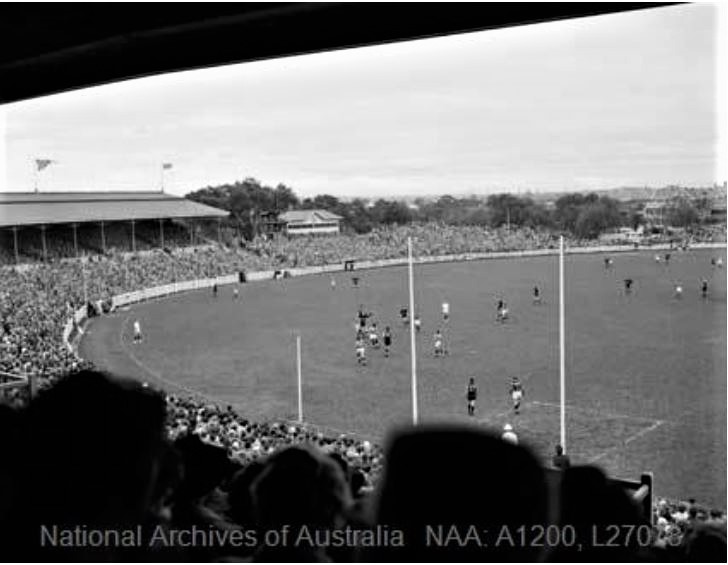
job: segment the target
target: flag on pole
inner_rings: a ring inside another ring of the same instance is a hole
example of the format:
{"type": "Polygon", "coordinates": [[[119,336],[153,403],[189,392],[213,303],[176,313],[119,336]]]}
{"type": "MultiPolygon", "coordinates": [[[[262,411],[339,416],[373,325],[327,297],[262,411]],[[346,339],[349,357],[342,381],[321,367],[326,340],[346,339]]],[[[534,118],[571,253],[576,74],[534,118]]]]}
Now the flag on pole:
{"type": "Polygon", "coordinates": [[[41,171],[50,165],[56,162],[56,161],[49,159],[35,159],[36,167],[37,171],[41,171]]]}
{"type": "Polygon", "coordinates": [[[173,167],[172,163],[163,163],[162,165],[162,169],[165,170],[169,170],[173,168],[173,167]]]}

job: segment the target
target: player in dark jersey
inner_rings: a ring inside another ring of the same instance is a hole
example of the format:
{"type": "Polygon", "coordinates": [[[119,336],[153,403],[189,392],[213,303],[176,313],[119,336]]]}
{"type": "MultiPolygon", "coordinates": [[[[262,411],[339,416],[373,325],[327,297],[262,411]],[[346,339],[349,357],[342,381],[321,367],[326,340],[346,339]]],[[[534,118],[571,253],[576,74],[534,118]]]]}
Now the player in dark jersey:
{"type": "Polygon", "coordinates": [[[212,289],[212,293],[214,298],[215,297],[216,299],[218,292],[218,287],[216,283],[214,283],[212,289]]]}
{"type": "Polygon", "coordinates": [[[613,264],[613,260],[609,257],[605,257],[604,260],[604,265],[605,269],[609,269],[613,264]]]}
{"type": "Polygon", "coordinates": [[[540,289],[536,284],[533,289],[533,303],[536,304],[540,304],[541,302],[541,293],[540,289]]]}
{"type": "Polygon", "coordinates": [[[703,278],[702,280],[701,278],[701,294],[702,298],[707,298],[708,292],[708,283],[707,279],[703,278]]]}
{"type": "Polygon", "coordinates": [[[501,322],[505,322],[508,318],[508,309],[506,304],[503,299],[499,299],[497,303],[496,321],[501,322]]]}
{"type": "Polygon", "coordinates": [[[385,357],[389,357],[390,349],[392,342],[392,336],[391,331],[389,326],[386,326],[384,331],[382,340],[384,345],[384,351],[385,357]]]}
{"type": "Polygon", "coordinates": [[[522,384],[518,378],[514,376],[512,379],[510,387],[510,393],[513,405],[513,409],[515,414],[519,414],[522,399],[525,393],[522,384]]]}
{"type": "Polygon", "coordinates": [[[467,411],[469,416],[474,416],[475,412],[475,408],[477,397],[477,387],[474,382],[474,378],[471,377],[467,386],[466,393],[467,407],[467,411]]]}
{"type": "Polygon", "coordinates": [[[664,262],[668,265],[671,257],[671,255],[670,253],[666,253],[664,256],[664,262]]]}
{"type": "Polygon", "coordinates": [[[408,323],[408,310],[406,307],[402,307],[399,311],[399,312],[400,317],[402,321],[406,326],[408,323]]]}
{"type": "Polygon", "coordinates": [[[634,283],[633,279],[629,278],[625,279],[624,278],[624,283],[625,293],[629,294],[632,290],[633,283],[634,283]]]}
{"type": "Polygon", "coordinates": [[[365,329],[367,324],[368,319],[372,316],[372,314],[364,311],[363,306],[364,305],[360,305],[357,315],[359,322],[360,328],[365,329]]]}

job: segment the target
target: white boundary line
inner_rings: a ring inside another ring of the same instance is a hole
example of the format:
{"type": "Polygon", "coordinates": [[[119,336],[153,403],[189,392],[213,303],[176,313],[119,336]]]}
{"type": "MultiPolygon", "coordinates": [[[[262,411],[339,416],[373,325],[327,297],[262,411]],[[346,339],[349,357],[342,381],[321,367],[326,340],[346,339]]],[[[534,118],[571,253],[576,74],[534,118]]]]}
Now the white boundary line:
{"type": "MultiPolygon", "coordinates": [[[[579,407],[566,404],[567,411],[585,413],[594,416],[602,416],[606,418],[627,419],[639,421],[651,422],[664,421],[656,418],[652,418],[641,416],[636,416],[624,414],[606,412],[598,410],[599,409],[579,407]]],[[[530,404],[552,408],[560,408],[560,405],[556,403],[537,401],[531,401],[530,404]]]]}
{"type": "Polygon", "coordinates": [[[656,420],[648,427],[642,429],[633,434],[616,446],[609,448],[589,460],[591,464],[600,460],[618,449],[622,448],[632,442],[649,433],[654,431],[666,422],[662,420],[656,420]]]}
{"type": "Polygon", "coordinates": [[[137,357],[129,348],[126,344],[124,338],[124,331],[131,317],[125,317],[121,322],[119,334],[119,343],[126,356],[143,371],[154,379],[163,383],[173,389],[181,390],[191,395],[201,397],[220,405],[228,405],[230,403],[218,398],[204,394],[194,389],[185,386],[170,380],[162,376],[159,372],[148,367],[142,362],[137,357]]]}
{"type": "MultiPolygon", "coordinates": [[[[672,423],[671,421],[659,419],[615,413],[602,412],[598,410],[587,408],[581,408],[567,405],[567,413],[570,411],[590,415],[594,420],[600,417],[630,420],[637,422],[651,423],[649,425],[640,429],[615,445],[604,450],[588,460],[589,463],[594,463],[602,459],[616,450],[620,449],[664,425],[672,423]]],[[[510,414],[517,418],[512,409],[485,414],[484,417],[476,419],[477,424],[482,425],[493,425],[504,419],[510,414]]],[[[541,406],[558,409],[560,406],[556,403],[537,401],[530,401],[523,404],[523,409],[527,410],[528,406],[541,406]]]]}

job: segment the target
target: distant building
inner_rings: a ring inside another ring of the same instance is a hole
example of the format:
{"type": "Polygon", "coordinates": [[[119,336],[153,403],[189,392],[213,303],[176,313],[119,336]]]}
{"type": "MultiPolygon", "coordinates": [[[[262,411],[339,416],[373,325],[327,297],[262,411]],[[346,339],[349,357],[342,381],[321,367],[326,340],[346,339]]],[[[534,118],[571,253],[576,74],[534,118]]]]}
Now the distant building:
{"type": "Polygon", "coordinates": [[[617,229],[609,233],[602,234],[599,239],[605,243],[617,244],[620,243],[639,243],[642,239],[644,235],[644,230],[643,226],[639,226],[636,230],[624,227],[617,229]]]}
{"type": "Polygon", "coordinates": [[[716,199],[711,203],[710,214],[710,220],[717,223],[722,222],[726,222],[726,199],[716,199]]]}
{"type": "Polygon", "coordinates": [[[646,203],[642,211],[642,218],[648,223],[655,225],[663,225],[666,216],[668,216],[670,211],[670,207],[666,201],[651,201],[646,203]]]}
{"type": "Polygon", "coordinates": [[[288,235],[313,235],[320,234],[324,235],[339,234],[342,217],[338,215],[325,210],[295,210],[286,212],[278,216],[278,221],[282,227],[282,231],[288,235]]]}

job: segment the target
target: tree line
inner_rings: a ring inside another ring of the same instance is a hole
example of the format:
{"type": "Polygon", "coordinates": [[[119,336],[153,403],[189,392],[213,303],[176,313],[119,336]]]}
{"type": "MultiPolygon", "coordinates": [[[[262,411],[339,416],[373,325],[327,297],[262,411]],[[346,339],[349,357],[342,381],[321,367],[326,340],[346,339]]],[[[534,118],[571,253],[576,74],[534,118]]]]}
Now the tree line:
{"type": "MultiPolygon", "coordinates": [[[[451,225],[467,225],[488,227],[543,228],[564,231],[580,238],[592,239],[609,230],[623,226],[636,227],[643,221],[636,206],[596,193],[570,193],[557,198],[550,207],[529,197],[505,193],[491,195],[486,198],[442,196],[434,200],[419,198],[412,203],[394,199],[378,199],[372,202],[359,198],[345,200],[326,194],[301,199],[287,185],[267,186],[252,177],[234,183],[205,188],[189,193],[185,198],[229,211],[231,215],[227,224],[249,240],[261,232],[261,213],[280,213],[293,209],[324,209],[343,217],[343,230],[356,233],[367,233],[378,226],[406,224],[412,222],[438,222],[451,225]]],[[[681,227],[689,227],[700,222],[700,203],[695,204],[685,199],[671,203],[665,220],[668,224],[681,227]]]]}

